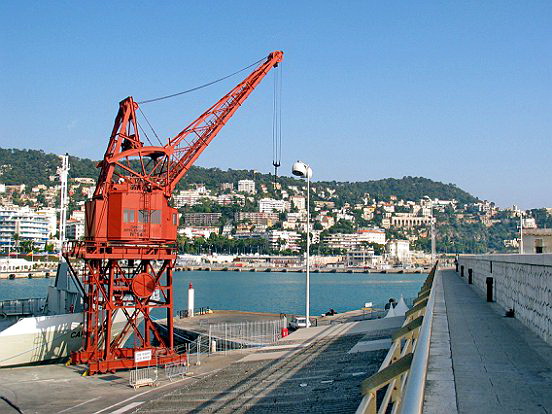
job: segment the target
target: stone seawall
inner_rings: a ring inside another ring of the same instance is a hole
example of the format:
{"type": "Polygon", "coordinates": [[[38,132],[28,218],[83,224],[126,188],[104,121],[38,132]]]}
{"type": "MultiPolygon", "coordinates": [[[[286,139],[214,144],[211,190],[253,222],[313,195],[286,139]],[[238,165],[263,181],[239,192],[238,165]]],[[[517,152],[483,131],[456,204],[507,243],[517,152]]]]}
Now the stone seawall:
{"type": "Polygon", "coordinates": [[[463,256],[459,257],[459,276],[461,272],[461,266],[464,267],[464,278],[467,284],[468,282],[470,268],[472,273],[472,284],[484,293],[487,293],[487,278],[492,278],[493,288],[493,300],[506,309],[514,309],[515,317],[545,340],[548,344],[552,344],[552,254],[540,254],[538,255],[483,255],[463,256]]]}

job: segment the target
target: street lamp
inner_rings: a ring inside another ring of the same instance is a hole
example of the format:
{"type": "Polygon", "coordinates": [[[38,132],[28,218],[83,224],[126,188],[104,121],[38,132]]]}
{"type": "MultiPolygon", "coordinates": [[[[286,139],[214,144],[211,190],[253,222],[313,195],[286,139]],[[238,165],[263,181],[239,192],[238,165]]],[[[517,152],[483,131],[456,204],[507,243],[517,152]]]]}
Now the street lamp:
{"type": "Polygon", "coordinates": [[[301,161],[296,161],[292,167],[292,173],[297,176],[306,178],[307,182],[307,235],[306,258],[306,324],[308,328],[310,325],[310,253],[310,180],[312,176],[312,170],[309,165],[301,161]]]}
{"type": "Polygon", "coordinates": [[[519,225],[520,231],[520,236],[519,249],[519,253],[522,254],[524,253],[523,248],[523,212],[521,212],[520,215],[520,227],[519,225]]]}
{"type": "Polygon", "coordinates": [[[434,263],[436,259],[436,244],[435,223],[436,221],[433,212],[433,200],[428,196],[424,196],[428,201],[430,208],[430,226],[431,248],[431,259],[432,263],[434,263]]]}

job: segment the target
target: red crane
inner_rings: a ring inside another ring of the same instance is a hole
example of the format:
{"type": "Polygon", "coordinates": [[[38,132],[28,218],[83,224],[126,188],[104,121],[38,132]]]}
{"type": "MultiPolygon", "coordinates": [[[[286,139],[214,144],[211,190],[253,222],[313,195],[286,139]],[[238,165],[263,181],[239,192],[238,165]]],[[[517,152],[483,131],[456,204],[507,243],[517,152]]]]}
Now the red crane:
{"type": "Polygon", "coordinates": [[[203,151],[271,69],[283,60],[283,52],[275,50],[254,71],[215,104],[163,146],[144,146],[141,140],[136,115],[138,105],[131,96],[121,101],[107,149],[103,159],[98,165],[100,172],[93,198],[86,202],[86,227],[84,240],[67,242],[64,251],[64,256],[74,275],[78,275],[76,258],[84,264],[79,276],[83,283],[85,313],[82,349],[71,356],[72,362],[78,364],[88,364],[90,374],[112,372],[121,369],[149,365],[152,361],[136,361],[136,351],[151,351],[154,362],[160,365],[186,359],[175,351],[173,340],[173,293],[172,284],[173,270],[177,255],[176,245],[178,210],[169,206],[169,200],[177,184],[203,151]],[[164,335],[154,322],[151,313],[156,309],[165,309],[168,327],[164,335]],[[126,320],[122,329],[114,329],[117,313],[123,313],[126,320]],[[125,347],[124,340],[131,332],[134,336],[134,347],[125,347]]]}

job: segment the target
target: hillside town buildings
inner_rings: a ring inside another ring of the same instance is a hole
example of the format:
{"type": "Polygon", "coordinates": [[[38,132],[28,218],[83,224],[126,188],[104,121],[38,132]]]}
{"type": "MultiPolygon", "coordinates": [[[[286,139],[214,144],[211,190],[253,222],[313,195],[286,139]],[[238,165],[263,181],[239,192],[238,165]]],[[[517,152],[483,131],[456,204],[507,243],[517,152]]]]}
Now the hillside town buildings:
{"type": "MultiPolygon", "coordinates": [[[[170,202],[181,211],[179,240],[188,240],[196,246],[223,238],[242,241],[244,246],[256,246],[257,251],[271,249],[270,253],[301,253],[305,251],[307,227],[310,231],[312,249],[321,255],[340,254],[347,263],[363,266],[381,265],[382,261],[399,264],[415,263],[423,254],[421,245],[427,252],[427,244],[419,242],[428,239],[432,217],[436,217],[438,238],[441,250],[455,251],[456,246],[448,246],[439,237],[440,225],[448,224],[457,226],[474,225],[490,228],[506,220],[515,221],[511,234],[503,238],[504,251],[517,251],[522,243],[524,252],[536,254],[552,252],[552,235],[545,229],[538,229],[535,219],[516,206],[501,210],[493,203],[485,200],[463,205],[454,200],[424,197],[418,200],[406,200],[394,195],[381,200],[368,193],[345,197],[339,188],[331,188],[319,183],[312,186],[311,221],[307,222],[306,188],[304,184],[274,185],[253,179],[244,179],[207,186],[202,184],[186,184],[185,190],[176,191],[170,202]],[[520,243],[517,226],[522,218],[525,242],[520,243]]],[[[42,184],[32,186],[0,183],[0,248],[4,251],[23,248],[44,249],[51,245],[58,246],[57,222],[59,218],[56,204],[59,197],[59,186],[52,181],[52,185],[42,184]]],[[[84,239],[84,201],[91,196],[95,185],[94,178],[71,178],[68,188],[72,205],[66,228],[66,240],[84,239]]]]}

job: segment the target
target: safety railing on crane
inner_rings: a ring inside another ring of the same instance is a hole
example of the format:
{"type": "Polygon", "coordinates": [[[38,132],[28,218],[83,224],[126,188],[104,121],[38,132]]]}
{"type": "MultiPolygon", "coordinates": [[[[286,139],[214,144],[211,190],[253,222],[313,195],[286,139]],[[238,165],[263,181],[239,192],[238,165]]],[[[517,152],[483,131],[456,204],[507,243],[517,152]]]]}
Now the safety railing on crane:
{"type": "Polygon", "coordinates": [[[356,414],[381,414],[389,412],[409,414],[422,413],[425,384],[428,363],[434,300],[433,283],[438,263],[435,263],[415,300],[411,309],[405,313],[405,320],[402,326],[392,336],[392,345],[377,373],[362,382],[361,389],[363,396],[361,403],[357,409],[356,414]]]}

